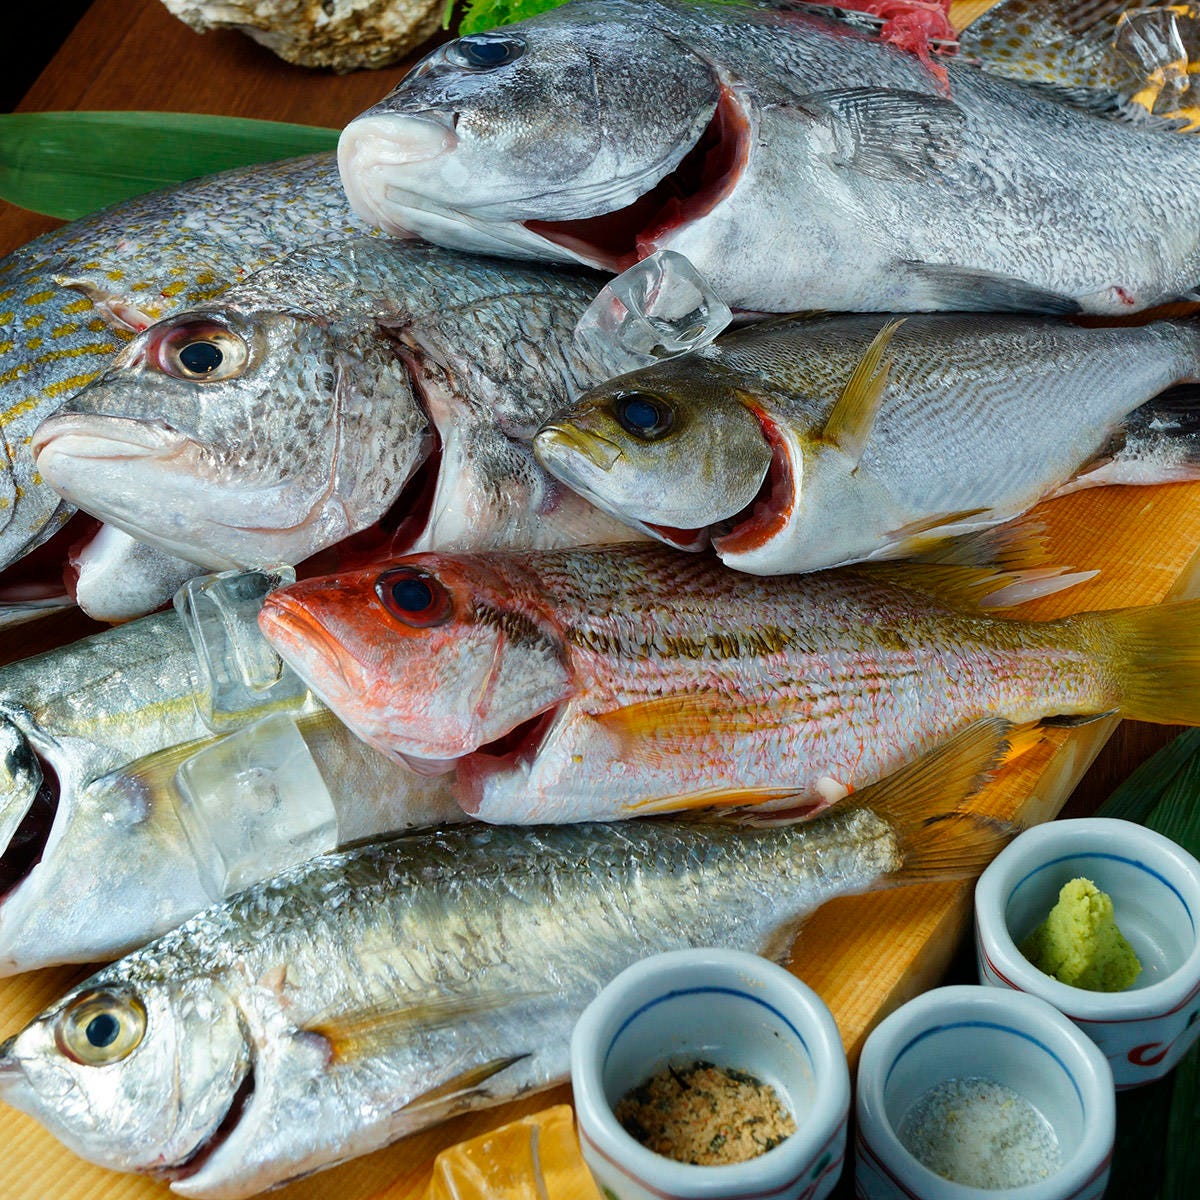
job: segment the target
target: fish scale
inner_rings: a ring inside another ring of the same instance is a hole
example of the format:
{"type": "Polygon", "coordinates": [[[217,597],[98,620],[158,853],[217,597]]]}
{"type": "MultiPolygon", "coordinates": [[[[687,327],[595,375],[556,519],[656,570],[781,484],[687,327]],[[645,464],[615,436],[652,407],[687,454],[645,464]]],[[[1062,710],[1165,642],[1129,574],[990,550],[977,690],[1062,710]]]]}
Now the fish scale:
{"type": "MultiPolygon", "coordinates": [[[[268,596],[259,623],[279,652],[359,735],[394,757],[454,772],[453,791],[466,811],[487,821],[525,823],[606,819],[716,805],[780,809],[823,806],[833,794],[872,783],[972,722],[993,714],[1020,725],[1044,717],[1174,709],[1174,700],[1135,698],[1141,687],[1167,686],[1157,666],[1144,677],[1135,662],[1181,658],[1175,681],[1187,691],[1197,634],[1131,634],[1132,625],[1158,619],[1149,613],[1099,614],[1040,625],[983,613],[970,589],[996,590],[1014,578],[972,569],[872,566],[769,580],[729,571],[709,555],[684,555],[657,545],[634,545],[610,549],[511,554],[415,554],[378,568],[301,582],[268,596]],[[430,598],[427,608],[406,617],[413,572],[430,598]]],[[[1186,620],[1185,606],[1161,614],[1172,622],[1186,620]]]]}
{"type": "Polygon", "coordinates": [[[298,246],[366,231],[345,204],[331,154],[234,170],[129,200],[34,239],[0,261],[0,425],[10,469],[0,475],[0,567],[9,564],[47,540],[74,512],[38,475],[28,446],[37,426],[104,369],[137,328],[171,313],[212,300],[232,281],[298,246]]]}
{"type": "MultiPolygon", "coordinates": [[[[516,830],[463,827],[370,844],[303,864],[214,907],[74,988],[0,1050],[0,1097],[38,1117],[74,1150],[116,1169],[169,1172],[179,1194],[232,1200],[367,1151],[461,1111],[504,1101],[566,1077],[570,1031],[584,1006],[619,971],[648,954],[694,946],[722,946],[778,955],[790,941],[797,921],[831,896],[925,878],[956,877],[979,869],[1010,831],[960,814],[930,833],[921,816],[952,801],[928,780],[948,773],[928,770],[915,808],[910,783],[814,823],[763,831],[657,821],[516,830]],[[133,999],[147,1015],[135,1054],[119,1048],[108,1063],[74,1063],[60,1051],[64,1020],[96,995],[118,1021],[129,1018],[133,999]]],[[[949,762],[953,803],[989,761],[976,751],[949,762]]],[[[987,730],[981,749],[994,753],[995,733],[987,730]]]]}

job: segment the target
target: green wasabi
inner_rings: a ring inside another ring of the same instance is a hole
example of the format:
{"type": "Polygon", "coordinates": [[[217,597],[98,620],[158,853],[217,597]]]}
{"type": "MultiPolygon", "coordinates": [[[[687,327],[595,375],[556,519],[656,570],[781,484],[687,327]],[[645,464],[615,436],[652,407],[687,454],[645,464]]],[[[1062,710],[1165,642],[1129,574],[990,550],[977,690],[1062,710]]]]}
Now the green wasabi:
{"type": "Polygon", "coordinates": [[[1143,970],[1135,952],[1115,923],[1112,898],[1086,878],[1076,878],[1063,885],[1057,902],[1044,921],[1020,945],[1021,953],[1038,969],[1070,986],[1101,992],[1116,992],[1131,987],[1143,970]]]}

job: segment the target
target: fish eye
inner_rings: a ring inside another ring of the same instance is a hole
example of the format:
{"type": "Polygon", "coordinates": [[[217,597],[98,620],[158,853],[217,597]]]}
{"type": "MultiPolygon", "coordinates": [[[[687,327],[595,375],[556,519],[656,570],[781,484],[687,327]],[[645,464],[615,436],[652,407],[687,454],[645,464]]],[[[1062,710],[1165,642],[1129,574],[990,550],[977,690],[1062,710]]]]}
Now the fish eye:
{"type": "Polygon", "coordinates": [[[224,325],[211,320],[189,320],[160,330],[152,329],[147,332],[149,359],[166,373],[174,377],[191,381],[220,381],[235,377],[244,369],[249,357],[247,344],[242,338],[224,325]]]}
{"type": "Polygon", "coordinates": [[[454,65],[475,71],[486,71],[505,65],[519,58],[525,51],[525,43],[518,35],[499,33],[485,33],[465,36],[447,45],[445,53],[448,60],[454,65]]]}
{"type": "Polygon", "coordinates": [[[418,628],[427,628],[443,624],[452,616],[452,605],[449,593],[435,577],[416,568],[400,567],[383,573],[376,581],[376,594],[386,610],[403,623],[418,628]]]}
{"type": "Polygon", "coordinates": [[[613,415],[625,431],[644,441],[653,441],[665,435],[674,425],[674,409],[661,398],[647,393],[633,392],[620,395],[613,401],[613,415]]]}
{"type": "Polygon", "coordinates": [[[56,1038],[60,1050],[74,1062],[89,1066],[104,1066],[124,1059],[141,1043],[146,1029],[146,1014],[143,1004],[132,994],[111,990],[98,990],[83,994],[71,1003],[59,1017],[56,1038]]]}

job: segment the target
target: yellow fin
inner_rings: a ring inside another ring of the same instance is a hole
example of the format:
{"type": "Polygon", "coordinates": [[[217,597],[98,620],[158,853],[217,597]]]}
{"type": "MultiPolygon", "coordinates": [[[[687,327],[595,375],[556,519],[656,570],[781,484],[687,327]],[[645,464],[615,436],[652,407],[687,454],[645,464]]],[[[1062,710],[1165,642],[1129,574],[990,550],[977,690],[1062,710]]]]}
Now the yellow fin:
{"type": "Polygon", "coordinates": [[[1078,614],[1055,623],[1080,636],[1077,645],[1095,655],[1097,666],[1109,684],[1105,707],[1115,707],[1124,718],[1163,724],[1200,725],[1200,599],[1146,607],[1078,614]]]}
{"type": "Polygon", "coordinates": [[[670,694],[631,704],[593,718],[600,725],[628,742],[631,752],[636,753],[635,742],[641,739],[652,739],[662,745],[709,734],[748,734],[759,728],[792,723],[793,715],[785,705],[747,704],[725,693],[713,690],[681,694],[670,694]]]}
{"type": "Polygon", "coordinates": [[[977,875],[1017,832],[1017,827],[980,814],[960,811],[959,806],[981,787],[1006,753],[1009,724],[999,718],[988,718],[969,725],[922,757],[846,798],[833,811],[864,807],[893,826],[900,844],[903,864],[883,882],[882,887],[977,875]]]}
{"type": "Polygon", "coordinates": [[[917,561],[889,562],[858,564],[846,569],[869,574],[900,586],[924,593],[952,607],[971,612],[980,612],[1017,605],[1038,597],[1055,593],[1094,578],[1098,571],[1071,572],[1066,568],[1046,567],[1029,570],[1004,570],[988,567],[970,567],[917,561]]]}
{"type": "Polygon", "coordinates": [[[139,781],[151,795],[161,793],[171,788],[175,774],[182,763],[200,750],[221,739],[218,734],[161,749],[141,757],[109,773],[103,778],[114,778],[119,777],[139,781]]]}
{"type": "Polygon", "coordinates": [[[530,1057],[530,1051],[519,1054],[495,1059],[467,1069],[410,1101],[395,1111],[406,1112],[447,1104],[478,1091],[484,1082],[516,1063],[530,1057]]]}
{"type": "Polygon", "coordinates": [[[866,350],[830,413],[822,433],[822,440],[836,446],[855,464],[859,461],[877,415],[887,385],[892,359],[884,357],[892,338],[905,318],[899,318],[889,322],[880,329],[866,350]]]}
{"type": "MultiPolygon", "coordinates": [[[[653,815],[709,808],[722,809],[757,806],[798,795],[794,787],[779,787],[761,786],[756,787],[719,789],[713,788],[693,793],[684,793],[641,801],[625,806],[624,811],[641,815],[653,815]]],[[[807,812],[814,812],[821,807],[820,802],[806,802],[804,806],[807,812]]]]}
{"type": "Polygon", "coordinates": [[[328,1043],[331,1057],[335,1062],[365,1057],[410,1035],[416,1030],[427,1030],[447,1027],[459,1021],[545,995],[542,991],[513,991],[463,997],[453,996],[417,1004],[391,1004],[384,1002],[348,1012],[333,1013],[315,1018],[304,1026],[302,1032],[320,1036],[328,1043]]]}

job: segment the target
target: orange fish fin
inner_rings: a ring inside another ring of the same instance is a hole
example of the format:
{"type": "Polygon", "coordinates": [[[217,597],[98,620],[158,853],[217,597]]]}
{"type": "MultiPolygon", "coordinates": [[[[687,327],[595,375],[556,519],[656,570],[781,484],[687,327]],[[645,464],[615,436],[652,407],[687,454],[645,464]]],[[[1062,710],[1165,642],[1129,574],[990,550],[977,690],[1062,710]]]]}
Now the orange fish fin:
{"type": "MultiPolygon", "coordinates": [[[[625,811],[633,815],[653,815],[710,808],[720,810],[745,807],[752,808],[763,804],[798,796],[796,789],[765,786],[721,789],[714,788],[692,793],[685,793],[636,802],[625,806],[625,811]]],[[[805,815],[810,816],[823,806],[820,801],[804,806],[805,815]]],[[[796,814],[800,808],[787,809],[788,814],[796,814]]],[[[779,820],[794,819],[779,813],[779,820]]]]}
{"type": "Polygon", "coordinates": [[[746,706],[728,695],[714,690],[668,695],[633,703],[592,718],[604,728],[631,744],[642,739],[651,739],[663,745],[680,743],[685,740],[710,734],[747,734],[762,726],[764,722],[777,723],[765,705],[746,706]]]}
{"type": "Polygon", "coordinates": [[[864,787],[840,803],[833,811],[864,807],[894,827],[903,857],[899,868],[887,876],[882,887],[943,879],[971,877],[979,872],[1018,831],[1014,825],[958,808],[987,781],[1007,751],[1010,724],[998,718],[988,718],[967,726],[929,752],[877,782],[864,787]]]}

